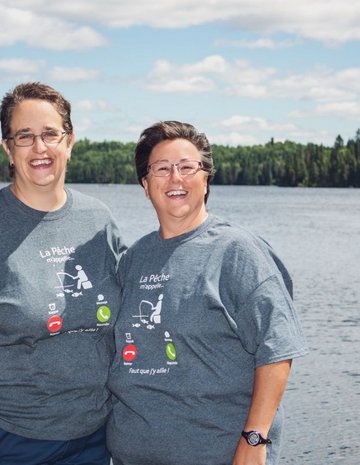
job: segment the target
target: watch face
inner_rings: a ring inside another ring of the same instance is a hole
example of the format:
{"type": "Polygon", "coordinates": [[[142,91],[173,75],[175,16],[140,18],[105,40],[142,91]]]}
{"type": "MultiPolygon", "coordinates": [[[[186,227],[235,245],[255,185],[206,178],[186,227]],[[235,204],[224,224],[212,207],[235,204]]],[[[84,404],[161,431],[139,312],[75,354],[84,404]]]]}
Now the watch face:
{"type": "Polygon", "coordinates": [[[248,442],[249,444],[254,446],[259,444],[260,440],[260,437],[258,433],[256,432],[251,432],[248,436],[248,442]]]}

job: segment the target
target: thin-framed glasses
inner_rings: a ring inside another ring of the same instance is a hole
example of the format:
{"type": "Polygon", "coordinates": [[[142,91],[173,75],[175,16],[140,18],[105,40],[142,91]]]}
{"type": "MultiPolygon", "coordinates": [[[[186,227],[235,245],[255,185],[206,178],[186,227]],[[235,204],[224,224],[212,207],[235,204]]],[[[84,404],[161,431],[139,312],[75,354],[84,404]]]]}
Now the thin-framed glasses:
{"type": "Polygon", "coordinates": [[[38,135],[35,135],[31,133],[20,133],[13,136],[7,138],[7,140],[14,140],[15,146],[22,147],[28,147],[33,145],[36,137],[40,137],[43,142],[47,145],[54,145],[59,144],[67,133],[66,131],[54,130],[45,131],[38,135]]]}
{"type": "Polygon", "coordinates": [[[195,160],[187,160],[181,161],[177,163],[173,163],[166,161],[160,160],[148,165],[148,171],[158,177],[165,177],[170,176],[173,167],[175,167],[180,175],[182,177],[195,175],[199,171],[203,169],[202,162],[195,160]]]}

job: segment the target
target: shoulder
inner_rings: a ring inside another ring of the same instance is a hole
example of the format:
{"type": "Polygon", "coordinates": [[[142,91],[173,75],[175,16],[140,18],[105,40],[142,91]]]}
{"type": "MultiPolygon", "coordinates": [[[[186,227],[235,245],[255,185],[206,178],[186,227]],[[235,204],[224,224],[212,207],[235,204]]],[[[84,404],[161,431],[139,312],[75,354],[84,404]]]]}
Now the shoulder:
{"type": "Polygon", "coordinates": [[[137,240],[128,248],[127,253],[130,255],[135,255],[142,254],[147,250],[152,248],[158,241],[159,234],[157,229],[143,236],[137,240]]]}
{"type": "Polygon", "coordinates": [[[209,230],[209,234],[213,234],[218,244],[213,244],[213,251],[218,250],[221,257],[218,257],[218,262],[222,262],[222,269],[227,271],[228,276],[246,276],[250,282],[252,277],[254,282],[258,284],[274,275],[281,277],[287,288],[291,296],[292,294],[292,280],[288,271],[283,262],[275,251],[268,242],[261,237],[254,234],[241,226],[235,226],[226,221],[218,219],[209,230]]]}
{"type": "Polygon", "coordinates": [[[87,194],[85,194],[73,188],[67,187],[66,185],[65,189],[68,195],[69,193],[74,203],[76,202],[77,205],[87,205],[89,209],[90,208],[94,206],[101,205],[106,207],[104,203],[94,197],[87,194]]]}
{"type": "Polygon", "coordinates": [[[251,252],[256,252],[260,249],[266,250],[272,247],[267,242],[261,238],[240,225],[235,225],[216,216],[212,216],[210,220],[209,226],[207,233],[220,243],[225,248],[230,248],[233,250],[240,250],[244,252],[250,251],[251,252]]]}
{"type": "Polygon", "coordinates": [[[9,196],[10,188],[10,184],[8,185],[3,186],[0,190],[0,197],[3,198],[8,198],[9,196]]]}
{"type": "Polygon", "coordinates": [[[73,201],[73,205],[76,207],[82,208],[90,210],[94,209],[99,210],[110,211],[108,207],[101,201],[92,196],[83,193],[72,188],[66,187],[66,192],[69,193],[73,201]]]}
{"type": "Polygon", "coordinates": [[[123,254],[121,261],[121,272],[126,275],[132,267],[135,269],[143,263],[146,255],[151,251],[153,251],[156,241],[156,237],[158,236],[158,232],[154,231],[142,237],[136,241],[129,247],[126,250],[123,254]]]}

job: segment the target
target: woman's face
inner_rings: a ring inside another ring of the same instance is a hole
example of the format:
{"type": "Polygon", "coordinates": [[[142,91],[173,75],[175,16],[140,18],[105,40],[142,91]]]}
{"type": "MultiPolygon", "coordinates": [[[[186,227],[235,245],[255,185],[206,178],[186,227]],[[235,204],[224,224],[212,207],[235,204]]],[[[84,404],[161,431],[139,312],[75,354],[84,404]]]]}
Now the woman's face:
{"type": "MultiPolygon", "coordinates": [[[[181,226],[181,233],[198,226],[205,219],[207,215],[205,207],[204,197],[207,191],[207,174],[202,170],[191,176],[181,176],[176,167],[172,167],[170,175],[165,177],[157,177],[150,171],[143,181],[146,194],[151,201],[157,213],[161,227],[166,223],[172,222],[181,226]]],[[[197,148],[190,142],[185,139],[177,139],[163,141],[155,146],[152,151],[149,160],[150,165],[160,160],[172,163],[179,163],[180,161],[191,160],[201,161],[201,155],[197,148]]]]}
{"type": "MultiPolygon", "coordinates": [[[[33,146],[23,147],[16,146],[13,140],[3,141],[3,145],[9,157],[10,163],[13,163],[15,168],[15,179],[14,186],[21,189],[25,192],[30,191],[35,188],[42,188],[46,187],[52,189],[63,188],[65,176],[66,166],[71,154],[71,151],[74,141],[73,135],[66,135],[60,142],[53,145],[46,145],[40,137],[36,137],[33,146]]],[[[37,99],[29,99],[23,101],[16,106],[13,112],[11,122],[11,136],[31,134],[38,135],[51,130],[64,131],[62,118],[53,105],[48,101],[37,99]]]]}

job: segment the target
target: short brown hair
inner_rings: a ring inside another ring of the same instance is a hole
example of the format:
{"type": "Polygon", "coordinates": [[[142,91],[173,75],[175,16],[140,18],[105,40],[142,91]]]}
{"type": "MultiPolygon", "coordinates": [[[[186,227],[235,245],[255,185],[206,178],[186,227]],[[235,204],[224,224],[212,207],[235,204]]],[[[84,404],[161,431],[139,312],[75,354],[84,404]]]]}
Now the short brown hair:
{"type": "Polygon", "coordinates": [[[188,123],[176,121],[161,121],[149,127],[142,132],[135,148],[135,162],[138,181],[143,186],[142,179],[148,175],[148,164],[151,153],[154,147],[161,142],[166,140],[185,139],[192,143],[200,152],[204,171],[208,173],[207,184],[207,192],[205,196],[205,202],[206,204],[210,189],[209,185],[215,173],[213,162],[211,147],[205,134],[198,132],[194,126],[188,123]]]}
{"type": "Polygon", "coordinates": [[[45,84],[38,82],[29,82],[27,83],[19,84],[12,90],[5,94],[2,100],[0,109],[2,138],[5,139],[10,135],[10,126],[13,112],[16,106],[24,100],[33,99],[45,100],[52,103],[62,118],[64,129],[69,134],[73,132],[73,126],[71,120],[71,104],[64,98],[62,94],[51,87],[45,84]]]}

